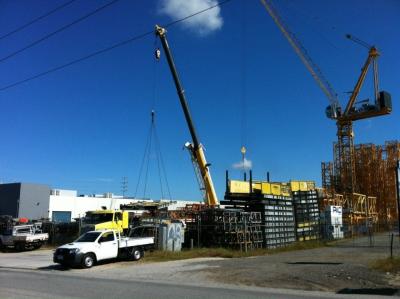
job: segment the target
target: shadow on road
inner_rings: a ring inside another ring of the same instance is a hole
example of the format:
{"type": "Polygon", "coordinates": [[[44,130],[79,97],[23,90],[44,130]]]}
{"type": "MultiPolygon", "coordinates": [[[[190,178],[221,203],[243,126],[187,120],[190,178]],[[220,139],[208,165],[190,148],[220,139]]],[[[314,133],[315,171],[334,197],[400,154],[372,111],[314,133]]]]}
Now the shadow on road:
{"type": "Polygon", "coordinates": [[[340,265],[344,263],[336,262],[288,262],[286,264],[296,265],[294,264],[303,265],[340,265]]]}
{"type": "Polygon", "coordinates": [[[394,295],[398,293],[399,289],[393,288],[365,288],[355,289],[349,288],[345,288],[339,291],[336,293],[341,294],[354,294],[373,295],[386,295],[390,296],[394,295]]]}
{"type": "Polygon", "coordinates": [[[60,271],[68,271],[72,269],[73,268],[65,266],[59,265],[48,265],[50,266],[40,267],[36,268],[36,270],[47,271],[51,271],[55,270],[60,271]]]}

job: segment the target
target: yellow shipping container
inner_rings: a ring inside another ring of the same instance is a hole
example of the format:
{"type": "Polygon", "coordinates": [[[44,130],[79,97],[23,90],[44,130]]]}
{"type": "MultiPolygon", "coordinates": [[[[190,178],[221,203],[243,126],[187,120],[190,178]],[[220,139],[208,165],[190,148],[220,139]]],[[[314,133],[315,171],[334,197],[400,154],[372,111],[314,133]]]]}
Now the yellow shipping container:
{"type": "Polygon", "coordinates": [[[307,182],[307,186],[308,190],[315,190],[315,182],[313,181],[307,181],[306,184],[307,182]]]}
{"type": "Polygon", "coordinates": [[[299,186],[299,182],[297,181],[292,181],[290,182],[291,190],[292,192],[299,191],[300,187],[299,186]]]}
{"type": "Polygon", "coordinates": [[[229,183],[229,192],[232,193],[250,193],[250,186],[249,182],[242,181],[230,180],[229,183]]]}
{"type": "Polygon", "coordinates": [[[300,183],[299,181],[299,190],[302,191],[308,191],[308,189],[307,182],[305,182],[301,181],[300,183]]]}
{"type": "Polygon", "coordinates": [[[261,192],[262,190],[262,183],[260,182],[255,182],[251,184],[253,185],[252,186],[253,192],[257,192],[257,191],[261,192]]]}
{"type": "Polygon", "coordinates": [[[315,182],[313,181],[291,181],[290,184],[291,190],[292,192],[301,191],[307,191],[314,190],[315,188],[315,182]]]}
{"type": "Polygon", "coordinates": [[[284,196],[289,197],[290,195],[290,185],[287,183],[281,183],[281,195],[284,196]]]}
{"type": "Polygon", "coordinates": [[[271,184],[267,182],[262,182],[261,185],[262,194],[271,194],[271,184]]]}
{"type": "Polygon", "coordinates": [[[281,195],[281,185],[276,183],[271,183],[271,192],[273,195],[277,195],[277,196],[281,195]]]}

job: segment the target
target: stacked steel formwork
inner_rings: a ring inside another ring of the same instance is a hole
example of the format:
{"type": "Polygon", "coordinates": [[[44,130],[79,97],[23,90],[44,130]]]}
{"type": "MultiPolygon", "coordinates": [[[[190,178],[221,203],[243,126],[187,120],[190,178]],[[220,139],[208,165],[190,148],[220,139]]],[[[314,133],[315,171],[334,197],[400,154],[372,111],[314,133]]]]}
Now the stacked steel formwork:
{"type": "Polygon", "coordinates": [[[318,201],[318,195],[317,190],[311,190],[307,191],[292,191],[295,215],[296,231],[296,237],[298,241],[302,241],[315,240],[320,238],[320,219],[318,201]]]}
{"type": "Polygon", "coordinates": [[[247,212],[240,209],[226,209],[211,207],[205,205],[193,204],[170,213],[170,218],[182,220],[185,224],[185,242],[184,246],[189,247],[195,246],[198,247],[202,246],[207,247],[220,247],[237,249],[245,251],[262,247],[263,237],[262,239],[261,214],[256,212],[247,212]]]}
{"type": "Polygon", "coordinates": [[[237,208],[239,207],[247,211],[259,213],[261,218],[262,242],[264,248],[274,248],[286,246],[296,240],[295,233],[295,223],[292,198],[287,196],[266,194],[262,195],[258,194],[248,194],[248,197],[243,197],[243,193],[238,196],[238,194],[231,193],[225,195],[225,201],[221,202],[227,207],[232,208],[237,208]]]}
{"type": "Polygon", "coordinates": [[[210,247],[225,247],[242,250],[250,250],[262,247],[263,237],[262,239],[261,220],[261,214],[257,212],[247,212],[236,210],[213,208],[211,208],[200,212],[200,220],[201,242],[203,246],[210,247]]]}

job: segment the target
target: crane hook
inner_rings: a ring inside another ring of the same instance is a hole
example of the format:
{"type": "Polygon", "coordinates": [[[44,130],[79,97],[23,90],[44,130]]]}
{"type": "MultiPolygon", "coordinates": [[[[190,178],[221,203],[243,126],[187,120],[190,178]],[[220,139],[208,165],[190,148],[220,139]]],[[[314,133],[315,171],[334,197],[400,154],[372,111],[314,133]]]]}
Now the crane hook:
{"type": "Polygon", "coordinates": [[[155,56],[156,60],[159,60],[160,58],[161,52],[159,48],[158,47],[155,51],[155,56]]]}

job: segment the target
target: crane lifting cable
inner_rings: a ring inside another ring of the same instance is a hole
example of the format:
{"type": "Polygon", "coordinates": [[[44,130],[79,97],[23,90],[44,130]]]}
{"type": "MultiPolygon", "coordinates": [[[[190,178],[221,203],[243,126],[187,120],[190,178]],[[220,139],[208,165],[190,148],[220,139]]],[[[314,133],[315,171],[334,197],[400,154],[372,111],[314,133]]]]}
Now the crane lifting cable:
{"type": "Polygon", "coordinates": [[[166,198],[166,194],[169,200],[172,200],[168,181],[165,167],[162,155],[160,142],[159,139],[155,122],[155,112],[154,108],[156,104],[156,100],[158,96],[157,92],[158,88],[158,76],[157,67],[161,52],[158,47],[158,40],[156,37],[154,42],[155,52],[155,56],[153,72],[153,97],[151,115],[151,122],[146,144],[145,151],[142,160],[139,172],[139,176],[135,192],[135,197],[137,196],[140,184],[142,179],[142,175],[144,176],[143,181],[143,198],[146,198],[148,185],[148,180],[150,167],[150,163],[152,156],[156,156],[156,164],[157,170],[160,189],[161,199],[166,198]],[[165,190],[167,194],[164,193],[165,190]]]}
{"type": "Polygon", "coordinates": [[[241,97],[240,99],[241,105],[241,149],[240,149],[242,156],[242,165],[243,175],[246,176],[246,154],[247,136],[246,131],[247,133],[247,88],[246,75],[247,63],[246,56],[247,58],[246,43],[246,0],[242,0],[242,7],[241,14],[242,12],[241,29],[242,40],[241,53],[241,94],[240,92],[241,97]]]}
{"type": "Polygon", "coordinates": [[[160,189],[161,199],[167,198],[171,200],[171,195],[165,167],[161,149],[160,143],[155,122],[155,112],[153,109],[151,112],[151,123],[148,135],[145,149],[140,168],[139,172],[139,176],[136,187],[135,192],[135,198],[137,197],[140,185],[142,184],[143,188],[142,198],[146,198],[148,194],[149,180],[149,174],[151,170],[151,161],[153,156],[155,156],[156,160],[155,166],[157,170],[159,185],[160,189]]]}

